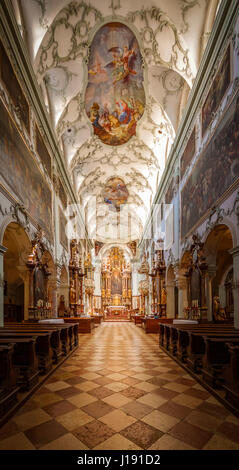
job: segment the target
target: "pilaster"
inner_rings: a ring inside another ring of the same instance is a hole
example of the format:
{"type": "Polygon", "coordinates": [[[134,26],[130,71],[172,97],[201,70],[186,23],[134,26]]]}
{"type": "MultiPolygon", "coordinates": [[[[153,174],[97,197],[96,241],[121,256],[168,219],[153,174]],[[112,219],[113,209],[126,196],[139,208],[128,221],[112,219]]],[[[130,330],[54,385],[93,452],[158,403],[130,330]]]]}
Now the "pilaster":
{"type": "Polygon", "coordinates": [[[0,327],[4,326],[4,254],[5,254],[7,250],[8,249],[1,245],[0,246],[0,327]]]}

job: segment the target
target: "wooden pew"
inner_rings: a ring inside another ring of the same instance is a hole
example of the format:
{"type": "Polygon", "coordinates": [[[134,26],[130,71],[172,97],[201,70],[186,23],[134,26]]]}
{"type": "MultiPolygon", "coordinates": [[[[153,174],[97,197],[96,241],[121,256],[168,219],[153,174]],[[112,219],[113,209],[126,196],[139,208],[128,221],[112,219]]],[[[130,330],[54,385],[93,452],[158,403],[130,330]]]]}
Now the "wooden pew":
{"type": "Polygon", "coordinates": [[[39,373],[42,375],[50,371],[52,367],[52,362],[57,363],[60,357],[65,354],[78,345],[78,324],[74,323],[54,324],[39,324],[34,322],[18,323],[11,322],[0,328],[0,417],[1,423],[4,418],[18,402],[18,391],[24,392],[29,390],[38,384],[39,373]],[[15,387],[14,384],[14,376],[15,378],[15,387]]]}
{"type": "Polygon", "coordinates": [[[56,338],[55,340],[55,334],[53,338],[53,332],[45,330],[41,330],[29,328],[22,327],[18,328],[7,326],[9,327],[0,328],[0,338],[4,334],[11,334],[17,337],[32,337],[36,338],[36,353],[38,361],[38,367],[41,375],[43,375],[50,371],[52,367],[54,352],[52,345],[52,341],[55,345],[56,338]]]}
{"type": "Polygon", "coordinates": [[[142,319],[145,318],[139,315],[134,315],[134,319],[133,317],[134,321],[135,325],[141,324],[140,325],[142,324],[142,319]]]}
{"type": "Polygon", "coordinates": [[[5,328],[8,327],[12,327],[18,330],[23,327],[28,328],[32,331],[34,330],[39,331],[48,331],[52,332],[51,340],[51,344],[53,351],[53,362],[57,363],[62,355],[62,354],[66,355],[74,348],[78,345],[78,324],[67,323],[57,324],[47,324],[31,322],[24,322],[20,324],[15,323],[13,326],[12,323],[5,324],[5,328]]]}
{"type": "Polygon", "coordinates": [[[94,323],[94,318],[92,317],[71,317],[69,318],[64,318],[65,321],[69,323],[77,323],[78,325],[78,333],[91,333],[91,332],[95,326],[94,323]]]}
{"type": "Polygon", "coordinates": [[[5,340],[4,340],[0,342],[0,387],[9,389],[14,386],[16,386],[17,378],[16,370],[15,369],[14,371],[12,358],[15,344],[13,343],[5,342],[5,340]]]}
{"type": "Polygon", "coordinates": [[[234,342],[230,342],[225,344],[227,345],[229,356],[230,356],[229,363],[225,368],[224,373],[224,381],[225,379],[224,389],[226,392],[226,399],[237,409],[239,409],[239,343],[234,342]]]}
{"type": "Polygon", "coordinates": [[[103,317],[103,315],[93,315],[94,323],[96,325],[97,325],[101,324],[103,317]]]}
{"type": "Polygon", "coordinates": [[[221,336],[225,337],[224,334],[231,336],[237,333],[232,330],[234,329],[227,329],[218,328],[214,329],[208,329],[193,331],[188,331],[189,340],[189,344],[187,350],[186,360],[189,367],[193,372],[198,373],[202,370],[202,361],[205,354],[206,349],[205,336],[210,337],[220,338],[221,336]]]}
{"type": "MultiPolygon", "coordinates": [[[[188,365],[189,368],[194,372],[201,372],[203,358],[206,353],[206,338],[221,338],[225,342],[226,338],[230,339],[239,336],[239,332],[234,329],[232,325],[221,325],[207,324],[189,325],[183,324],[185,325],[165,325],[164,332],[164,348],[176,356],[180,361],[188,365]]],[[[213,366],[208,366],[204,365],[204,378],[206,382],[212,384],[213,379],[212,378],[213,374],[212,372],[213,366]],[[205,379],[209,376],[212,379],[205,379]]],[[[209,359],[204,361],[205,364],[209,363],[209,359]]],[[[216,357],[214,354],[214,361],[216,357]]]]}
{"type": "Polygon", "coordinates": [[[17,401],[17,394],[20,388],[16,386],[17,379],[16,371],[13,366],[12,359],[14,348],[14,344],[8,343],[10,344],[0,344],[0,419],[7,413],[16,405],[17,401]]]}
{"type": "Polygon", "coordinates": [[[193,332],[210,331],[208,332],[217,331],[233,331],[233,325],[217,325],[206,323],[204,324],[185,324],[181,325],[177,324],[166,324],[162,327],[161,325],[161,331],[163,328],[163,338],[161,341],[161,345],[168,351],[177,356],[180,361],[185,362],[188,355],[189,339],[189,332],[193,332]]]}
{"type": "Polygon", "coordinates": [[[14,350],[12,358],[13,365],[17,371],[17,384],[20,388],[21,391],[30,390],[33,386],[37,384],[38,380],[39,373],[38,366],[38,362],[36,354],[36,337],[34,337],[30,334],[26,336],[17,333],[9,332],[4,333],[0,332],[0,342],[6,340],[4,344],[14,343],[14,350]]]}
{"type": "Polygon", "coordinates": [[[164,345],[164,340],[165,328],[167,324],[173,324],[173,318],[160,318],[159,321],[159,345],[163,347],[164,345]]]}
{"type": "Polygon", "coordinates": [[[203,380],[208,384],[215,388],[221,388],[223,383],[223,370],[230,361],[230,357],[228,348],[226,344],[227,342],[239,344],[239,331],[238,334],[230,334],[226,333],[220,337],[212,336],[204,336],[205,346],[205,353],[203,357],[203,361],[202,370],[203,380]]]}
{"type": "Polygon", "coordinates": [[[146,333],[159,333],[159,317],[158,319],[154,318],[151,318],[143,317],[141,321],[141,324],[146,333]]]}

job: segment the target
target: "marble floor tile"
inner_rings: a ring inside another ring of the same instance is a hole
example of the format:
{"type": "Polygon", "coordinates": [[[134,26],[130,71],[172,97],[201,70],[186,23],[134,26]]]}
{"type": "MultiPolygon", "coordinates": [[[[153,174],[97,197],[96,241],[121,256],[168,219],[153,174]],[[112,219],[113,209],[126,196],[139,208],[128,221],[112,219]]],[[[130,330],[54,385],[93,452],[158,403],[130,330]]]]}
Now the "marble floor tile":
{"type": "Polygon", "coordinates": [[[175,450],[214,449],[239,450],[239,420],[213,396],[162,350],[158,347],[158,335],[146,335],[142,329],[132,323],[104,323],[91,334],[79,335],[79,348],[51,374],[45,382],[0,430],[0,449],[13,450],[29,449],[54,450],[148,450],[175,450]]]}

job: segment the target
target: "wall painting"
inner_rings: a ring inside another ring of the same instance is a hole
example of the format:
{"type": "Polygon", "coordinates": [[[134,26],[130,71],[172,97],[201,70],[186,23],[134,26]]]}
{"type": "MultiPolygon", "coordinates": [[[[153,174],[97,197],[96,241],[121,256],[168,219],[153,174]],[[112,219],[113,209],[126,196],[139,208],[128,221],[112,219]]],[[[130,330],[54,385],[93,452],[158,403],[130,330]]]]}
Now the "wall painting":
{"type": "Polygon", "coordinates": [[[180,173],[181,179],[182,179],[188,166],[189,166],[191,161],[194,156],[195,152],[195,126],[186,145],[186,146],[181,158],[180,165],[180,173]]]}
{"type": "Polygon", "coordinates": [[[29,106],[24,94],[14,72],[13,68],[9,59],[0,40],[0,77],[4,84],[14,104],[17,109],[24,124],[29,134],[30,132],[30,125],[29,110],[29,106]]]}
{"type": "Polygon", "coordinates": [[[225,192],[239,177],[239,148],[238,144],[239,134],[239,91],[237,93],[223,117],[206,149],[200,157],[182,190],[181,197],[181,238],[189,233],[194,226],[207,211],[215,205],[217,201],[225,192]]]}
{"type": "Polygon", "coordinates": [[[226,53],[217,73],[214,79],[205,102],[202,109],[202,137],[213,119],[213,116],[222,100],[223,97],[230,83],[230,45],[229,45],[226,53]]]}
{"type": "Polygon", "coordinates": [[[58,207],[59,211],[59,234],[60,242],[65,249],[68,250],[68,239],[66,233],[67,219],[60,208],[61,207],[58,207]]]}
{"type": "Polygon", "coordinates": [[[15,195],[17,196],[28,212],[43,229],[47,238],[52,242],[52,196],[51,191],[41,173],[30,152],[3,104],[0,99],[0,174],[15,195]]]}

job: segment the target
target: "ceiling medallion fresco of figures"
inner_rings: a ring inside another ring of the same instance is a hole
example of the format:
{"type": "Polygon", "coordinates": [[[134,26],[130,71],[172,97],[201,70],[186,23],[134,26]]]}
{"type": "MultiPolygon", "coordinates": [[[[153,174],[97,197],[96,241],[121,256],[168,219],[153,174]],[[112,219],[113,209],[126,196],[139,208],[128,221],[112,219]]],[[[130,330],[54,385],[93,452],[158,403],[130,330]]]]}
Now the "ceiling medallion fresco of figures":
{"type": "Polygon", "coordinates": [[[104,202],[110,206],[114,207],[118,212],[123,204],[124,205],[127,201],[129,194],[128,190],[124,182],[121,178],[116,177],[112,177],[107,183],[104,188],[103,193],[104,202]]]}
{"type": "Polygon", "coordinates": [[[143,77],[142,58],[136,37],[128,27],[120,23],[109,23],[100,28],[96,34],[91,45],[88,67],[88,83],[85,95],[85,106],[86,112],[92,124],[95,133],[103,143],[114,146],[120,145],[126,143],[136,132],[137,123],[141,118],[144,112],[145,104],[145,93],[143,85],[143,77]]]}

